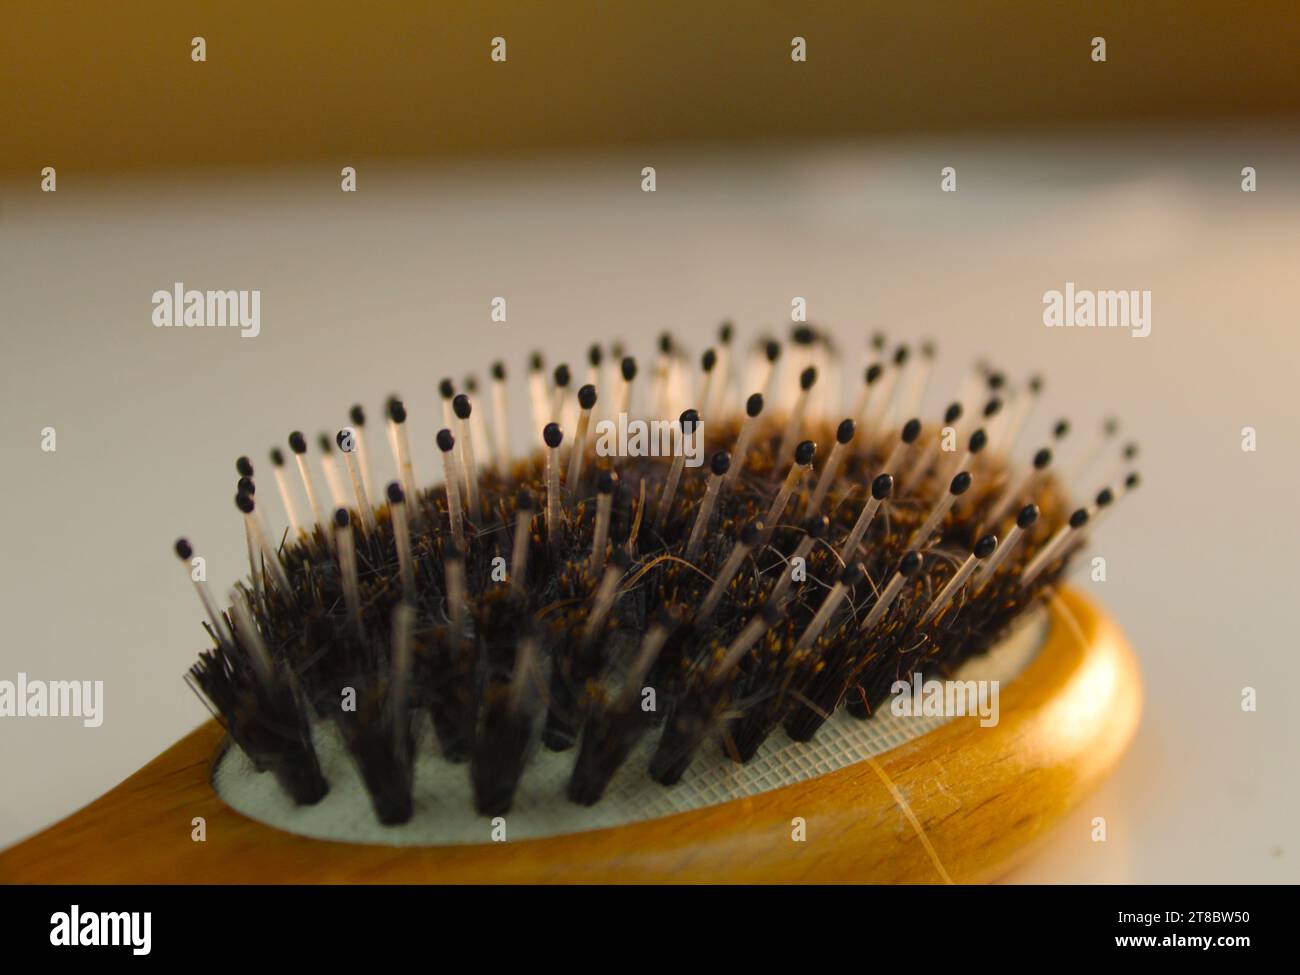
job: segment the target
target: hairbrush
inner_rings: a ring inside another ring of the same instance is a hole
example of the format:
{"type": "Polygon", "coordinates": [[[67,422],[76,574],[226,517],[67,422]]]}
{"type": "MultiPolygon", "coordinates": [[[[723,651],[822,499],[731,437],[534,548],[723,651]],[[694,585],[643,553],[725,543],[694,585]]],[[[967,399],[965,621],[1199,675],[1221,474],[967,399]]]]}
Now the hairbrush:
{"type": "MultiPolygon", "coordinates": [[[[727,323],[698,361],[666,334],[645,367],[619,347],[590,347],[584,382],[534,353],[523,385],[536,444],[513,452],[506,365],[493,364],[485,397],[476,381],[440,383],[441,419],[428,427],[441,461],[441,482],[424,489],[415,474],[405,402],[390,397],[378,425],[354,405],[345,426],[309,440],[298,430],[270,453],[270,478],[241,456],[234,500],[246,534],[249,573],[221,603],[197,580],[209,644],[185,677],[215,718],[79,814],[1,855],[0,866],[17,879],[236,881],[972,881],[1001,875],[1118,761],[1135,729],[1141,698],[1137,666],[1119,629],[1065,581],[1077,553],[1139,479],[1110,419],[1089,444],[1071,445],[1070,423],[1058,421],[1043,444],[1019,443],[1044,395],[1040,377],[1019,384],[981,363],[942,411],[921,411],[936,350],[870,339],[862,382],[845,382],[842,351],[827,333],[807,325],[743,351],[727,323]],[[381,485],[373,464],[378,438],[386,438],[396,479],[381,485]],[[274,530],[266,497],[277,495],[289,525],[274,530]],[[87,859],[76,851],[88,835],[112,840],[87,859]]],[[[188,573],[195,549],[182,538],[175,548],[188,573]]]]}

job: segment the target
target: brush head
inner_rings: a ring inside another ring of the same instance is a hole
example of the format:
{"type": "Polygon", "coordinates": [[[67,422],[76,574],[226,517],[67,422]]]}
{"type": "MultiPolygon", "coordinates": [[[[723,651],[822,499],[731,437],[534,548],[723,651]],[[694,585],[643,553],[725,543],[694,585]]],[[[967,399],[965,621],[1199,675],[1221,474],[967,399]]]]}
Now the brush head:
{"type": "MultiPolygon", "coordinates": [[[[943,672],[988,649],[1067,570],[1070,548],[1022,587],[1021,571],[1062,525],[1086,523],[1045,465],[1036,479],[990,447],[954,477],[940,463],[898,481],[881,467],[899,442],[899,431],[878,423],[808,416],[792,456],[778,457],[791,404],[764,404],[757,394],[702,425],[694,409],[679,415],[682,431],[701,429],[707,470],[680,469],[668,498],[672,456],[603,456],[589,436],[579,479],[550,497],[544,450],[478,472],[480,510],[453,535],[448,493],[441,484],[407,496],[393,483],[373,519],[339,508],[332,521],[351,544],[288,537],[275,555],[281,568],[240,586],[273,669],[262,677],[245,633],[218,634],[190,673],[254,766],[268,769],[297,803],[315,802],[327,789],[312,747],[311,727],[332,724],[356,764],[380,822],[395,823],[411,815],[411,771],[416,750],[435,749],[449,762],[467,763],[477,807],[485,814],[505,811],[539,737],[546,749],[570,752],[569,797],[582,805],[597,802],[614,774],[645,741],[653,742],[643,773],[667,785],[680,779],[702,748],[720,748],[744,762],[779,728],[803,742],[845,701],[862,701],[870,714],[917,665],[943,672]],[[834,438],[843,453],[821,511],[807,510],[811,495],[797,486],[772,523],[764,523],[791,465],[810,467],[819,441],[834,438]],[[988,559],[1013,524],[1022,534],[942,615],[923,621],[925,608],[969,554],[988,559]],[[836,580],[848,591],[810,647],[797,645],[836,580]],[[870,498],[880,506],[851,557],[838,553],[870,498]],[[752,621],[762,633],[718,679],[716,670],[752,621]],[[912,536],[942,502],[949,505],[924,548],[912,548],[912,536]],[[871,630],[858,628],[896,576],[898,590],[871,630]],[[782,582],[796,549],[806,554],[806,581],[782,582]],[[598,507],[608,511],[605,553],[593,553],[598,507]],[[1005,484],[1028,482],[1015,507],[1000,505],[1005,484]],[[754,429],[745,457],[730,453],[745,421],[754,429]],[[691,555],[687,544],[705,507],[710,520],[691,555]],[[403,587],[402,548],[409,552],[414,593],[403,587]],[[395,671],[395,641],[409,648],[407,670],[395,671]],[[707,593],[724,571],[721,596],[705,611],[707,593]],[[428,716],[434,741],[420,739],[416,716],[428,716]],[[655,709],[642,710],[643,690],[654,689],[655,709]],[[398,521],[408,527],[404,547],[393,535],[398,521]],[[999,506],[1010,512],[995,523],[983,523],[999,506]],[[720,487],[734,462],[742,475],[720,487]]],[[[565,442],[559,424],[547,423],[541,440],[551,452],[565,442]]],[[[450,453],[456,440],[445,428],[435,435],[438,449],[450,453]]],[[[584,408],[594,405],[595,388],[584,385],[577,395],[584,408]]],[[[635,360],[623,357],[622,376],[635,378],[635,360]]],[[[237,495],[240,511],[253,511],[251,494],[237,495]]],[[[452,404],[458,416],[469,416],[463,394],[452,404]]],[[[912,420],[902,434],[920,437],[920,420],[912,420]]],[[[805,391],[817,375],[810,367],[800,378],[805,391]]]]}

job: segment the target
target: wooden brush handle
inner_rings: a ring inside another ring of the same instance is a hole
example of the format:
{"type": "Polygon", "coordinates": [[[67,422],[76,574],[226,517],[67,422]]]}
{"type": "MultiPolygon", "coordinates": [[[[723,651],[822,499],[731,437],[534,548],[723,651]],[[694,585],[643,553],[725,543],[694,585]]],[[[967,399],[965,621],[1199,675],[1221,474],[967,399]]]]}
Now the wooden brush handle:
{"type": "Polygon", "coordinates": [[[1022,674],[1002,689],[999,724],[981,728],[978,717],[957,718],[882,755],[806,781],[724,804],[644,822],[545,839],[443,847],[386,847],[314,840],[277,831],[234,812],[216,795],[209,780],[211,762],[224,733],[214,721],[197,729],[99,799],[54,826],[0,854],[0,881],[34,883],[165,883],[902,882],[976,882],[998,878],[1028,854],[1034,842],[1112,770],[1134,734],[1141,710],[1140,676],[1133,654],[1117,627],[1081,594],[1067,589],[1053,602],[1047,642],[1022,674]],[[206,822],[206,842],[192,840],[195,816],[206,822]],[[806,841],[791,839],[795,816],[805,820],[806,841]]]}

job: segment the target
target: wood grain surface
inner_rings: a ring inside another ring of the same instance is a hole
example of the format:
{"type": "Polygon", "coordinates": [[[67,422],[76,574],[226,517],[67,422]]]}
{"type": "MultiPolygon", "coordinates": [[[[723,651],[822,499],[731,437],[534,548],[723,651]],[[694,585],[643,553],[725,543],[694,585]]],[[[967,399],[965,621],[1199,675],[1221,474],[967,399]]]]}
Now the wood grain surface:
{"type": "Polygon", "coordinates": [[[209,783],[210,765],[224,734],[214,721],[200,727],[100,798],[61,822],[0,854],[0,882],[21,883],[552,883],[978,882],[995,879],[1031,853],[1035,841],[1113,769],[1135,732],[1141,709],[1141,683],[1136,661],[1121,632],[1098,608],[1078,593],[1067,589],[1054,601],[1046,644],[1020,677],[1001,689],[999,724],[984,729],[976,717],[958,718],[887,753],[819,777],[734,802],[635,824],[537,840],[428,848],[344,844],[292,836],[249,819],[226,807],[209,783]],[[206,820],[206,842],[192,840],[194,817],[206,820]],[[791,839],[796,816],[806,823],[806,840],[791,839]]]}

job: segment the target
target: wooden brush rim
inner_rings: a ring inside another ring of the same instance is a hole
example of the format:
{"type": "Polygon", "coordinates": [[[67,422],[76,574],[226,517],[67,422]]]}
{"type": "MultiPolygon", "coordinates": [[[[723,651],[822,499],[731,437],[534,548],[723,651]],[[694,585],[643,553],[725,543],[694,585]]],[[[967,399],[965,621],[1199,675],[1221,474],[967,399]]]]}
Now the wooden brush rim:
{"type": "Polygon", "coordinates": [[[1041,836],[1114,768],[1135,732],[1141,709],[1141,679],[1132,651],[1117,626],[1083,595],[1067,588],[1052,601],[1046,642],[1021,676],[1001,688],[1000,722],[985,729],[976,717],[957,718],[878,757],[759,795],[655,820],[543,839],[442,847],[384,847],[313,840],[272,829],[227,808],[209,783],[210,766],[224,735],[215,720],[198,728],[109,792],[61,822],[0,854],[0,881],[43,883],[194,883],[881,882],[976,882],[995,879],[1023,859],[1041,836]],[[195,816],[206,822],[206,842],[192,840],[195,816]],[[792,840],[794,818],[805,822],[806,841],[792,840]]]}

